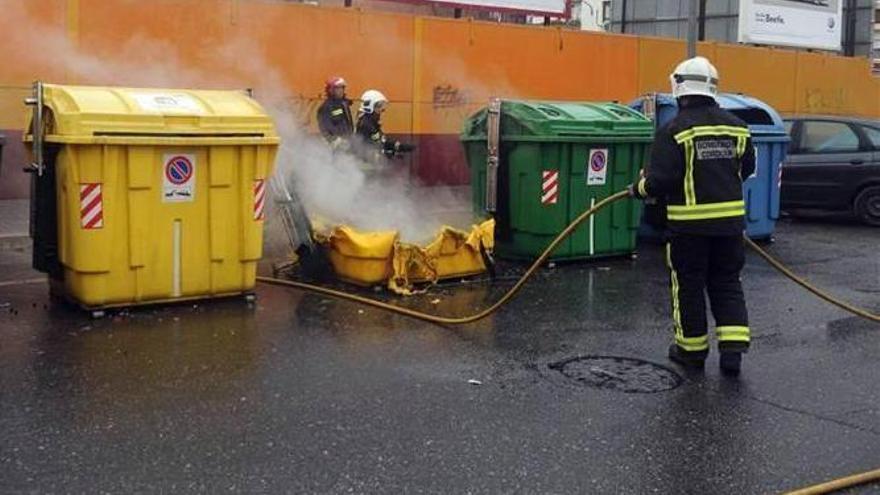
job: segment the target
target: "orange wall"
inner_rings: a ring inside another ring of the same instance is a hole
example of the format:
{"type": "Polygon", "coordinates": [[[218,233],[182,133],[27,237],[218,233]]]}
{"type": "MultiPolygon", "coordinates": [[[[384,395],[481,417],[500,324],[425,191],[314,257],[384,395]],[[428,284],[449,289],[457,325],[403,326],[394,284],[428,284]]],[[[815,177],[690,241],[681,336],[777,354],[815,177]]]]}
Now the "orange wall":
{"type": "MultiPolygon", "coordinates": [[[[428,182],[466,182],[468,174],[456,137],[464,120],[493,96],[512,98],[628,101],[645,92],[669,90],[668,73],[685,55],[685,44],[680,40],[570,31],[554,28],[512,25],[340,8],[317,7],[275,0],[0,0],[0,29],[5,62],[0,70],[0,129],[9,134],[0,171],[0,198],[27,196],[26,176],[19,171],[25,159],[19,132],[27,118],[23,101],[33,80],[66,83],[167,87],[250,88],[287,99],[292,110],[290,118],[314,127],[314,113],[321,96],[324,80],[331,75],[343,75],[349,82],[349,94],[356,97],[367,88],[381,89],[393,102],[384,120],[388,132],[418,135],[419,148],[412,169],[428,182]]],[[[786,50],[701,42],[698,52],[711,58],[720,70],[722,91],[752,94],[777,108],[782,114],[837,114],[880,117],[880,78],[871,77],[868,60],[786,50]]]]}
{"type": "MultiPolygon", "coordinates": [[[[556,28],[530,27],[299,5],[273,0],[42,0],[38,2],[0,0],[4,13],[0,28],[9,37],[5,51],[9,62],[0,73],[0,128],[19,128],[23,112],[19,100],[34,78],[69,83],[264,87],[270,79],[296,102],[319,98],[323,80],[330,74],[344,74],[354,95],[369,87],[380,88],[394,101],[387,125],[396,133],[456,133],[463,117],[493,96],[558,99],[628,100],[645,91],[667,91],[669,71],[685,54],[683,41],[567,31],[556,28]]],[[[721,71],[723,91],[751,93],[786,113],[823,113],[880,116],[880,82],[871,76],[867,60],[774,49],[707,43],[700,45],[700,53],[711,57],[721,71]]]]}
{"type": "MultiPolygon", "coordinates": [[[[280,92],[300,106],[299,118],[309,122],[327,75],[342,74],[350,81],[350,93],[356,96],[369,87],[381,89],[393,102],[385,124],[392,133],[457,134],[463,119],[493,96],[577,100],[628,100],[648,91],[668,91],[668,71],[685,56],[685,44],[677,40],[567,31],[556,28],[531,27],[336,8],[323,8],[272,0],[0,0],[0,28],[7,62],[0,71],[0,129],[20,129],[26,115],[21,100],[33,80],[42,79],[50,82],[162,86],[249,87],[280,92]]],[[[783,113],[820,113],[880,116],[880,79],[871,76],[867,60],[801,52],[711,43],[702,43],[699,52],[712,58],[721,72],[723,91],[748,93],[768,102],[783,113]]]]}

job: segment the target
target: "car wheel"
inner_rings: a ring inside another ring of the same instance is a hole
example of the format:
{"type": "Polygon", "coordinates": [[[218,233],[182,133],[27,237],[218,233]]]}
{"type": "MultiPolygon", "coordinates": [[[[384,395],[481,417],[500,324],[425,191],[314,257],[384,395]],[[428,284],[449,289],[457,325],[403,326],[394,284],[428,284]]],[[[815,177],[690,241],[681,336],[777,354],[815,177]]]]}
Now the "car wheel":
{"type": "Polygon", "coordinates": [[[854,202],[854,211],[861,221],[869,225],[876,226],[880,226],[880,186],[872,186],[866,188],[859,193],[854,202]]]}

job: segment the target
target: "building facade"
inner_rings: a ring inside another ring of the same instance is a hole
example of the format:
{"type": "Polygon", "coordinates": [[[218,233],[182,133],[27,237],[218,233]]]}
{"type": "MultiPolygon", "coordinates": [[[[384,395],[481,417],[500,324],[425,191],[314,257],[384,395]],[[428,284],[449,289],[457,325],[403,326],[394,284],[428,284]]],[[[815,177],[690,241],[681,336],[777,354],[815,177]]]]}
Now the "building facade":
{"type": "Polygon", "coordinates": [[[880,73],[880,0],[875,1],[874,16],[873,39],[873,65],[875,73],[880,73]]]}
{"type": "MultiPolygon", "coordinates": [[[[651,36],[672,37],[686,39],[687,33],[688,11],[690,0],[611,0],[611,20],[608,31],[651,36]]],[[[874,0],[841,0],[843,4],[843,19],[842,54],[853,56],[872,57],[875,48],[876,28],[875,20],[878,2],[874,0]]],[[[738,43],[739,9],[739,0],[700,0],[699,33],[700,40],[738,43]]]]}
{"type": "Polygon", "coordinates": [[[575,0],[572,4],[572,20],[578,21],[581,30],[592,31],[605,31],[610,23],[611,9],[611,2],[608,0],[575,0]]]}

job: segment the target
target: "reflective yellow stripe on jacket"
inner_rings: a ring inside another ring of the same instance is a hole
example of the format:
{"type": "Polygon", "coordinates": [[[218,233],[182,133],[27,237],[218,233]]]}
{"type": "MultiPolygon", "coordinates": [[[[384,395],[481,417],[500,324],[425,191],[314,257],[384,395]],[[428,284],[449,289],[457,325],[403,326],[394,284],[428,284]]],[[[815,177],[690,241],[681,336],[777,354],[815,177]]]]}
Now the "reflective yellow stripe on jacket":
{"type": "Polygon", "coordinates": [[[744,155],[746,144],[750,134],[748,128],[733,126],[719,125],[715,126],[696,126],[676,134],[673,139],[684,148],[685,162],[685,168],[683,189],[685,205],[667,205],[667,219],[674,221],[687,221],[716,219],[743,216],[745,212],[745,205],[743,200],[714,203],[697,204],[696,189],[694,178],[695,148],[694,139],[698,137],[706,137],[727,136],[736,138],[736,152],[738,159],[744,155]]]}
{"type": "Polygon", "coordinates": [[[717,125],[719,126],[696,126],[678,133],[674,136],[674,140],[679,144],[692,140],[697,137],[714,136],[720,136],[743,137],[748,138],[750,134],[748,129],[743,127],[717,125]]]}
{"type": "Polygon", "coordinates": [[[644,198],[648,197],[647,184],[647,179],[643,176],[639,181],[637,185],[638,190],[639,194],[642,198],[644,198]]]}
{"type": "Polygon", "coordinates": [[[667,205],[667,218],[670,220],[681,221],[715,219],[742,216],[745,214],[745,204],[743,200],[726,202],[700,204],[698,205],[667,205]]]}
{"type": "Polygon", "coordinates": [[[683,142],[685,150],[686,163],[684,179],[684,189],[685,205],[696,205],[696,196],[694,180],[694,163],[695,153],[693,139],[688,139],[683,142]]]}

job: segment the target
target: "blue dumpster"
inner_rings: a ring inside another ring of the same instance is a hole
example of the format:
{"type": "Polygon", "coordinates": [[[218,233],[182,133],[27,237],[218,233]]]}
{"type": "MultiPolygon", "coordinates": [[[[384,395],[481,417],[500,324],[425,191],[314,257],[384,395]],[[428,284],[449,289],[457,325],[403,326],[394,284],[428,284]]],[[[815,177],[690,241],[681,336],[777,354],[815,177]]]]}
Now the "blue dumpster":
{"type": "MultiPolygon", "coordinates": [[[[744,197],[746,204],[746,232],[752,239],[770,239],[775,229],[775,223],[779,216],[781,167],[785,157],[789,140],[781,117],[773,108],[758,99],[747,96],[734,94],[720,94],[717,98],[720,106],[734,114],[747,123],[752,135],[752,140],[755,147],[757,171],[755,175],[744,182],[744,197]]],[[[663,125],[677,114],[677,101],[669,94],[647,94],[629,105],[654,120],[656,125],[663,125]]],[[[665,214],[665,206],[646,204],[639,232],[640,237],[656,238],[660,236],[656,226],[665,214]]]]}

